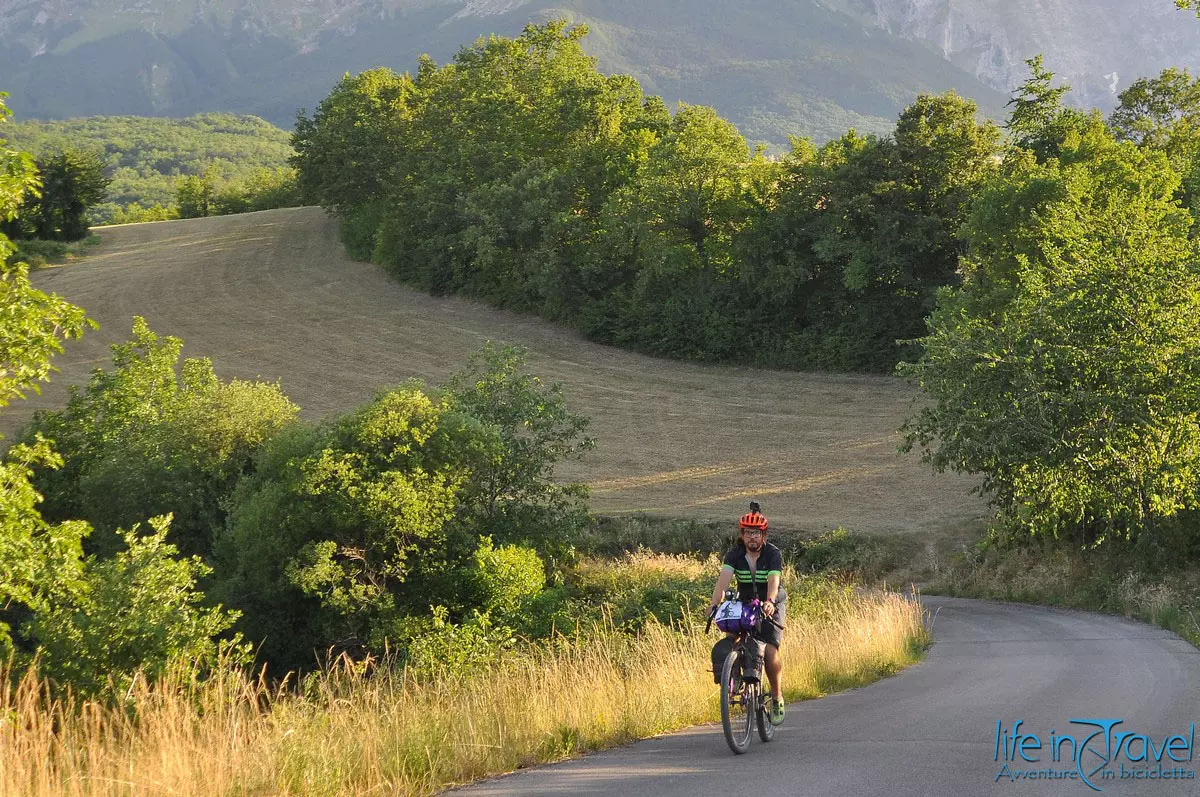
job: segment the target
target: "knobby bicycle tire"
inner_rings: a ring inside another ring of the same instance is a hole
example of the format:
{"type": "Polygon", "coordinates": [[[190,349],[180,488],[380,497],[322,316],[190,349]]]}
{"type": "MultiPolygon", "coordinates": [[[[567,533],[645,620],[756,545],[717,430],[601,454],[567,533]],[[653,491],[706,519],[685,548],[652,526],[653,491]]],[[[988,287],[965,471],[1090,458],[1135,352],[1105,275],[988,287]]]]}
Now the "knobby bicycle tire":
{"type": "Polygon", "coordinates": [[[756,698],[750,684],[743,682],[739,656],[739,650],[736,648],[727,655],[722,670],[721,693],[721,710],[723,731],[727,744],[734,753],[739,754],[745,753],[750,743],[756,698]],[[741,698],[742,717],[736,714],[737,706],[736,699],[741,698]]]}

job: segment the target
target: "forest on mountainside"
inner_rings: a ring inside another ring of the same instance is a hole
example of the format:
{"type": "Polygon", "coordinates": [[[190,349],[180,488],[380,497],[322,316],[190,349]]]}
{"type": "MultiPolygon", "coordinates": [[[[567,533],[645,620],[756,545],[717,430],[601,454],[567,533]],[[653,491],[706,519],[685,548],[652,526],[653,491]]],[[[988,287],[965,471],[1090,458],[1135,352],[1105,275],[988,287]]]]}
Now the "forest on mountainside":
{"type": "Polygon", "coordinates": [[[143,220],[145,209],[177,207],[179,188],[186,177],[207,179],[211,192],[260,193],[263,186],[277,184],[288,177],[288,159],[292,154],[290,134],[259,118],[225,113],[205,113],[184,119],[126,116],[99,116],[56,121],[21,120],[6,125],[5,134],[11,146],[38,156],[67,149],[98,153],[110,181],[104,199],[90,208],[89,220],[95,224],[143,220]]]}

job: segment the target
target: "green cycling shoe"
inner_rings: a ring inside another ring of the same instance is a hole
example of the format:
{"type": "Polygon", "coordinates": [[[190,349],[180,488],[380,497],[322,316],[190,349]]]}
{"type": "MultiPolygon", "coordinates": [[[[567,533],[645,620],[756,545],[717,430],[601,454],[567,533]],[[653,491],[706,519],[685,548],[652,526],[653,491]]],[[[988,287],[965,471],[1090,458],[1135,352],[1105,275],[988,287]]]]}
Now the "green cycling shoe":
{"type": "Polygon", "coordinates": [[[783,698],[775,699],[770,697],[770,707],[768,715],[769,722],[774,726],[779,726],[784,722],[785,710],[783,698]]]}

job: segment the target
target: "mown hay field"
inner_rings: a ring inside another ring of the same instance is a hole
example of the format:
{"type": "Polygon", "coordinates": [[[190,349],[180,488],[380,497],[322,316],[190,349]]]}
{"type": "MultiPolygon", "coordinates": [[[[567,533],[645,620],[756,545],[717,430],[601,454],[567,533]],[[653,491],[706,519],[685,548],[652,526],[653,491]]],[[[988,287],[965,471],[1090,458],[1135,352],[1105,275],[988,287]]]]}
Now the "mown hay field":
{"type": "Polygon", "coordinates": [[[374,265],[349,260],[338,239],[336,222],[318,208],[300,208],[224,217],[101,228],[102,241],[84,260],[34,273],[35,284],[83,306],[100,325],[55,360],[60,371],[40,395],[9,406],[0,416],[0,431],[9,436],[38,408],[62,406],[69,384],[85,384],[90,370],[110,363],[108,344],[129,337],[133,315],[145,315],[155,332],[182,337],[186,356],[208,356],[220,377],[277,380],[310,420],[351,409],[382,388],[415,377],[437,384],[462,366],[468,354],[489,340],[526,346],[533,370],[544,379],[561,383],[573,408],[589,416],[597,448],[583,461],[560,468],[561,476],[589,483],[595,512],[714,519],[735,517],[752,497],[760,500],[775,529],[816,532],[840,526],[871,533],[951,529],[983,515],[983,503],[969,493],[973,480],[932,473],[913,456],[898,454],[898,427],[920,397],[912,386],[890,377],[779,372],[666,361],[588,342],[567,329],[458,298],[432,297],[399,284],[374,265]]]}

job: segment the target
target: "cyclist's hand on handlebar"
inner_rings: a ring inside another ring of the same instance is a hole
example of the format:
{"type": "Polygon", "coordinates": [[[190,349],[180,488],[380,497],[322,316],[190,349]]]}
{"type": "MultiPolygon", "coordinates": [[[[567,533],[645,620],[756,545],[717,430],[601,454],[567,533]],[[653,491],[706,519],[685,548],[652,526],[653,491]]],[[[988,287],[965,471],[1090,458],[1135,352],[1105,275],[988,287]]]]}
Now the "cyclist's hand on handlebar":
{"type": "Polygon", "coordinates": [[[768,618],[773,617],[776,608],[775,604],[769,601],[765,601],[762,606],[764,616],[768,618]]]}

